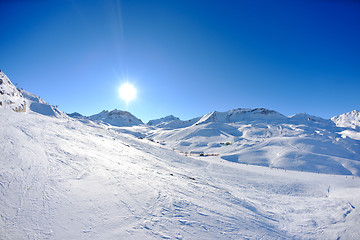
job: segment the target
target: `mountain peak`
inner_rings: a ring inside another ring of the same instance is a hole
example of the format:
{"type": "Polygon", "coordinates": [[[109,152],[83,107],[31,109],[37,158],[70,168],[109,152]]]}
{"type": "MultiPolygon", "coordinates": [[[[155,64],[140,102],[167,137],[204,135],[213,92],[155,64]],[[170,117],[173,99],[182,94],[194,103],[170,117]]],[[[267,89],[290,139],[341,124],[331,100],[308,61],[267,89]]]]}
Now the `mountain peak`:
{"type": "Polygon", "coordinates": [[[251,120],[251,121],[256,120],[265,120],[282,119],[286,119],[287,117],[273,110],[262,108],[249,109],[247,108],[238,108],[236,109],[231,110],[224,112],[222,112],[214,111],[204,115],[196,124],[206,123],[211,122],[222,122],[226,123],[242,121],[251,120]]]}
{"type": "Polygon", "coordinates": [[[312,122],[316,123],[331,124],[333,125],[333,123],[332,121],[328,119],[324,119],[320,117],[315,116],[305,113],[297,113],[297,114],[290,116],[290,118],[292,121],[301,122],[312,122]]]}
{"type": "Polygon", "coordinates": [[[104,110],[101,112],[97,114],[90,116],[89,119],[95,121],[101,121],[109,124],[115,126],[131,126],[143,124],[143,122],[129,112],[116,109],[112,110],[113,111],[104,110]]]}
{"type": "Polygon", "coordinates": [[[353,111],[336,116],[332,117],[331,120],[332,121],[339,127],[348,127],[356,129],[356,128],[360,128],[360,111],[356,110],[353,110],[353,111]]]}
{"type": "Polygon", "coordinates": [[[163,123],[172,122],[170,121],[180,120],[179,118],[172,115],[168,115],[168,116],[157,119],[151,120],[146,124],[152,126],[158,125],[163,123]]]}

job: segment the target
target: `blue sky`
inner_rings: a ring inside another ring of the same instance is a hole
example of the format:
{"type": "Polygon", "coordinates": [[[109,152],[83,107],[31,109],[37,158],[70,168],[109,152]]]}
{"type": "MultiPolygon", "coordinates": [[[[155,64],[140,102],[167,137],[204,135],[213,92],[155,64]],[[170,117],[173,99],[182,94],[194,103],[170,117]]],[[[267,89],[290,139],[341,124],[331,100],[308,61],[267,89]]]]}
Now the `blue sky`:
{"type": "Polygon", "coordinates": [[[18,86],[36,94],[66,112],[78,112],[89,115],[116,108],[129,111],[144,121],[172,114],[184,119],[190,119],[214,110],[224,111],[240,107],[252,108],[263,107],[275,110],[287,115],[303,112],[327,118],[359,108],[360,96],[360,2],[347,0],[241,1],[186,1],[151,1],[77,0],[27,1],[0,1],[0,30],[0,67],[18,86]],[[125,80],[133,83],[138,88],[138,97],[127,106],[118,95],[118,88],[125,80]]]}

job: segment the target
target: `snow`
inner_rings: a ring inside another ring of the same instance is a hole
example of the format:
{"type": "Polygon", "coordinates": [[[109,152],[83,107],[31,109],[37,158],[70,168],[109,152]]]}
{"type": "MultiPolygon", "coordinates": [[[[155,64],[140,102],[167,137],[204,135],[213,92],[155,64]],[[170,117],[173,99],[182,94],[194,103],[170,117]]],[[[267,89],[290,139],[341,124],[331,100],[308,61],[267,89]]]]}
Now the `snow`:
{"type": "Polygon", "coordinates": [[[320,124],[333,125],[334,124],[331,120],[325,119],[315,116],[304,113],[299,113],[290,117],[291,120],[296,123],[302,123],[309,124],[313,123],[316,124],[320,124]]]}
{"type": "Polygon", "coordinates": [[[355,131],[351,130],[345,130],[341,132],[340,133],[344,139],[345,138],[348,137],[356,140],[360,140],[360,132],[355,131]]]}
{"type": "Polygon", "coordinates": [[[355,129],[360,128],[360,111],[356,110],[353,110],[353,111],[336,116],[330,119],[339,127],[346,127],[355,129]]]}
{"type": "Polygon", "coordinates": [[[275,111],[262,108],[250,109],[239,108],[237,109],[232,110],[225,112],[220,112],[214,111],[210,113],[204,115],[196,124],[199,124],[211,122],[220,122],[224,123],[237,122],[245,120],[258,120],[262,119],[271,120],[269,119],[276,120],[274,119],[279,120],[286,119],[286,117],[279,113],[275,111]]]}
{"type": "Polygon", "coordinates": [[[75,118],[85,118],[83,115],[77,112],[75,112],[74,113],[66,114],[70,117],[75,118]]]}
{"type": "Polygon", "coordinates": [[[15,87],[7,76],[1,71],[0,72],[0,108],[9,108],[15,111],[26,111],[26,102],[21,92],[15,87]]]}
{"type": "Polygon", "coordinates": [[[67,115],[35,95],[15,88],[10,81],[0,90],[11,94],[1,98],[13,102],[0,107],[0,201],[0,239],[12,239],[360,239],[360,203],[360,145],[358,128],[337,127],[332,121],[305,114],[286,117],[274,111],[265,109],[237,109],[226,112],[213,112],[186,122],[171,116],[155,121],[156,125],[145,125],[130,113],[118,110],[106,111],[89,118],[77,114],[67,115]],[[211,154],[211,156],[185,156],[184,151],[211,154]],[[25,101],[26,112],[15,112],[25,101]]]}
{"type": "Polygon", "coordinates": [[[105,110],[97,114],[90,116],[89,119],[95,121],[99,121],[110,124],[114,126],[132,126],[136,125],[143,124],[141,120],[137,118],[129,112],[115,109],[111,111],[105,110]]]}
{"type": "Polygon", "coordinates": [[[25,90],[21,90],[21,92],[25,98],[30,111],[33,112],[52,117],[64,117],[67,115],[66,114],[59,110],[54,106],[50,105],[44,100],[34,94],[30,93],[25,90]]]}
{"type": "Polygon", "coordinates": [[[163,123],[167,123],[172,121],[176,121],[180,120],[179,118],[172,115],[168,115],[168,116],[158,119],[151,120],[146,124],[151,126],[158,125],[163,123]]]}
{"type": "Polygon", "coordinates": [[[163,143],[167,146],[181,152],[202,151],[206,154],[216,154],[222,159],[233,162],[271,167],[292,170],[326,173],[331,174],[360,175],[360,150],[359,133],[352,129],[353,132],[346,131],[342,128],[336,127],[332,121],[305,114],[297,114],[290,117],[286,117],[272,110],[260,109],[237,109],[226,112],[212,112],[201,117],[195,124],[179,129],[148,127],[144,126],[142,131],[147,137],[163,143]]]}
{"type": "Polygon", "coordinates": [[[56,118],[38,114],[23,114],[1,109],[0,116],[4,123],[0,127],[1,150],[0,189],[0,236],[4,239],[77,239],[216,239],[324,239],[335,238],[354,239],[360,237],[360,232],[357,226],[360,219],[360,179],[356,177],[320,174],[292,171],[234,163],[222,160],[217,157],[186,157],[161,145],[118,132],[107,126],[64,117],[56,118]]]}

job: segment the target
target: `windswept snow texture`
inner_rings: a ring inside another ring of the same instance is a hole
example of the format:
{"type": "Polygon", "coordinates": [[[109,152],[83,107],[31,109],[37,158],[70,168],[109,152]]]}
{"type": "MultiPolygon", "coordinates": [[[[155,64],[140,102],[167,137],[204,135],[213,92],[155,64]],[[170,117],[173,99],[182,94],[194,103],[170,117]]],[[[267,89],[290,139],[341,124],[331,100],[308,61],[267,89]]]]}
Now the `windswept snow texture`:
{"type": "Polygon", "coordinates": [[[114,126],[133,126],[143,124],[143,122],[130,113],[126,111],[123,111],[115,109],[111,111],[110,112],[106,110],[105,110],[97,114],[93,115],[89,117],[90,120],[102,122],[107,123],[114,126]]]}
{"type": "Polygon", "coordinates": [[[189,152],[200,151],[206,154],[218,155],[222,159],[233,162],[301,171],[360,176],[360,132],[347,130],[337,127],[332,121],[305,114],[297,114],[290,117],[286,117],[274,111],[265,109],[236,109],[226,112],[212,112],[201,117],[195,124],[182,128],[158,128],[144,129],[145,135],[181,152],[189,152]]]}
{"type": "MultiPolygon", "coordinates": [[[[224,161],[217,157],[197,158],[186,157],[162,145],[115,131],[117,127],[96,124],[90,121],[86,123],[68,117],[56,118],[35,113],[23,114],[0,108],[0,146],[1,150],[0,161],[0,239],[9,239],[359,239],[360,205],[360,179],[356,177],[289,171],[241,164],[224,161]]],[[[251,143],[265,134],[287,134],[290,139],[294,131],[291,124],[273,130],[271,125],[248,125],[242,125],[237,137],[248,138],[251,143]]],[[[206,137],[210,134],[223,136],[224,132],[236,132],[237,126],[225,125],[218,132],[211,130],[203,132],[206,137]]],[[[302,126],[303,135],[309,134],[306,126],[302,126]]],[[[295,137],[294,144],[299,141],[301,137],[295,137]]],[[[204,131],[197,126],[198,131],[204,131]]]]}

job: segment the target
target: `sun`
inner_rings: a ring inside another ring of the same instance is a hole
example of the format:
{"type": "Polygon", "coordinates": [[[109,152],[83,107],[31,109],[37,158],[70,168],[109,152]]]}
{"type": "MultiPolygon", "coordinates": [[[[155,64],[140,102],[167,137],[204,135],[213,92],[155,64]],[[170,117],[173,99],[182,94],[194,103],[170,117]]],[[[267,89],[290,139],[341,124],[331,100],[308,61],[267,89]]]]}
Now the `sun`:
{"type": "Polygon", "coordinates": [[[136,94],[137,92],[135,87],[131,84],[127,82],[126,82],[119,88],[119,92],[120,96],[126,103],[128,105],[130,101],[135,99],[136,98],[136,94]]]}

